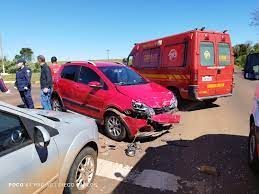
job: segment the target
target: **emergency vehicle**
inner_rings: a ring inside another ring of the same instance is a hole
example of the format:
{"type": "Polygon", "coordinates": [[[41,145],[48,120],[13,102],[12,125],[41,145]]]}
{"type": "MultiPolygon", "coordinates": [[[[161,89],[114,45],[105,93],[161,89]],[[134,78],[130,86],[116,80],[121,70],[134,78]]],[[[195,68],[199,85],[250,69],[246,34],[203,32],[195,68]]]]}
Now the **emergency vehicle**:
{"type": "Polygon", "coordinates": [[[233,91],[234,79],[234,60],[231,43],[230,36],[226,31],[222,32],[206,31],[203,29],[197,30],[197,29],[179,34],[153,40],[141,43],[136,43],[127,60],[127,64],[133,68],[143,76],[173,91],[179,98],[194,100],[203,100],[209,102],[214,102],[217,98],[222,97],[231,96],[233,91]]]}

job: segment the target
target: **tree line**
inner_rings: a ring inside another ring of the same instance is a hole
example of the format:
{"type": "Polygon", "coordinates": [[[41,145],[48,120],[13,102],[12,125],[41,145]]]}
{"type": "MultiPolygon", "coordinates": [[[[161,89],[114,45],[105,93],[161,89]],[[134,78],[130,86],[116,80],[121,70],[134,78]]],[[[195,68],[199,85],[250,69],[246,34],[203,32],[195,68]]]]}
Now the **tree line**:
{"type": "Polygon", "coordinates": [[[246,58],[248,54],[257,53],[259,53],[259,43],[251,44],[253,43],[248,42],[243,44],[238,44],[233,47],[234,56],[235,60],[235,65],[242,67],[244,67],[244,66],[246,62],[246,58]]]}
{"type": "MultiPolygon", "coordinates": [[[[27,64],[28,67],[34,72],[39,72],[40,70],[40,66],[37,62],[33,62],[34,60],[33,52],[31,48],[22,48],[19,53],[20,54],[15,55],[14,59],[13,60],[9,60],[5,57],[4,56],[3,63],[4,61],[5,72],[8,73],[15,73],[17,71],[16,62],[17,60],[22,59],[26,60],[27,64]]],[[[1,70],[0,72],[2,72],[2,63],[0,68],[1,70]]]]}

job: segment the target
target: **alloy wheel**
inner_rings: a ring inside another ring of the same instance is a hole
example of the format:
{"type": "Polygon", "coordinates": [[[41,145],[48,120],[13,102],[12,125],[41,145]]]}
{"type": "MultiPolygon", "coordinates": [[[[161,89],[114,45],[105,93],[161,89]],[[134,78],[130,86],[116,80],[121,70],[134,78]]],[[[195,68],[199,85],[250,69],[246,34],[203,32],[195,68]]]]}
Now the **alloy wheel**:
{"type": "Polygon", "coordinates": [[[52,107],[54,111],[62,111],[62,108],[60,103],[58,99],[53,99],[52,103],[52,107]]]}
{"type": "Polygon", "coordinates": [[[75,178],[76,182],[76,186],[78,190],[85,190],[90,184],[93,178],[95,169],[95,164],[94,159],[92,156],[88,155],[83,158],[79,164],[76,172],[76,176],[75,178]]]}
{"type": "Polygon", "coordinates": [[[121,133],[122,129],[122,125],[120,119],[115,116],[111,116],[107,121],[107,127],[110,133],[114,136],[119,136],[121,133]]]}

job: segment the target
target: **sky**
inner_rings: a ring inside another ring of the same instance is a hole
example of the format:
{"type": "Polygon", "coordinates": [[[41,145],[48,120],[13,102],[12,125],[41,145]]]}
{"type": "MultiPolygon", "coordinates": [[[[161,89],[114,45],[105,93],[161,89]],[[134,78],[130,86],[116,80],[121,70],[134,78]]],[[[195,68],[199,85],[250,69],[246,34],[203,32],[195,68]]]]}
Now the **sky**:
{"type": "Polygon", "coordinates": [[[229,30],[232,40],[232,44],[244,43],[248,41],[259,42],[259,28],[249,26],[252,11],[259,7],[259,0],[217,0],[213,1],[203,0],[187,1],[175,0],[80,0],[0,0],[0,33],[2,34],[4,55],[10,60],[18,53],[21,48],[28,47],[32,49],[35,57],[40,54],[45,55],[49,61],[51,56],[55,56],[60,60],[74,60],[107,59],[107,49],[110,50],[110,58],[122,58],[127,57],[135,43],[144,41],[191,30],[197,27],[200,28],[204,26],[208,29],[218,31],[229,30]]]}

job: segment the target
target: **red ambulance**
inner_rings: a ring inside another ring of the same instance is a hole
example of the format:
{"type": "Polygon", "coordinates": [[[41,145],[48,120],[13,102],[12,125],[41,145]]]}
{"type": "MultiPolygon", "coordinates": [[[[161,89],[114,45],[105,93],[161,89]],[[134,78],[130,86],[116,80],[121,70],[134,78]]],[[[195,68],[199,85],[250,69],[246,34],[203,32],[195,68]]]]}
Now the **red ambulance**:
{"type": "Polygon", "coordinates": [[[230,37],[226,31],[222,32],[206,31],[203,29],[198,30],[197,29],[187,32],[141,43],[136,43],[127,60],[127,64],[135,69],[135,70],[148,79],[158,83],[174,92],[176,96],[180,99],[200,100],[208,102],[214,102],[217,98],[222,97],[231,96],[233,91],[234,81],[234,61],[230,37]]]}

